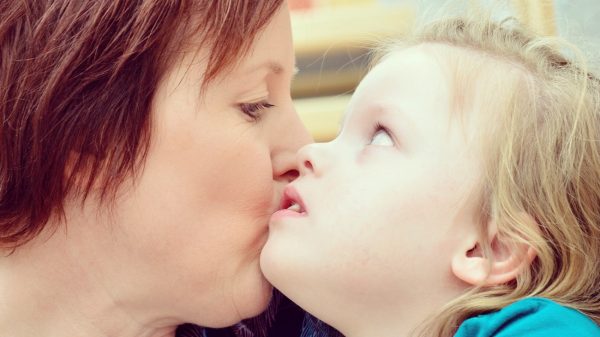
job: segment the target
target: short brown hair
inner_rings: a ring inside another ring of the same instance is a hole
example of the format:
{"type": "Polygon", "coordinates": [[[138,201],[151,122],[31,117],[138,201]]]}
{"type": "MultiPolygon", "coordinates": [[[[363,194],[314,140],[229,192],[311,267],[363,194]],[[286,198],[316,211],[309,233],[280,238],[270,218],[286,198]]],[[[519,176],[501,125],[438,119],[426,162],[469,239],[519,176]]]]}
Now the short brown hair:
{"type": "Polygon", "coordinates": [[[144,161],[149,142],[151,102],[158,84],[179,48],[192,37],[199,37],[199,47],[210,51],[204,84],[235,63],[248,51],[256,35],[266,24],[282,4],[282,0],[131,0],[97,1],[57,0],[52,1],[24,0],[0,2],[0,114],[2,121],[0,140],[0,247],[15,248],[34,238],[54,214],[64,214],[64,199],[74,191],[85,199],[93,186],[100,186],[102,199],[108,195],[144,161]]]}

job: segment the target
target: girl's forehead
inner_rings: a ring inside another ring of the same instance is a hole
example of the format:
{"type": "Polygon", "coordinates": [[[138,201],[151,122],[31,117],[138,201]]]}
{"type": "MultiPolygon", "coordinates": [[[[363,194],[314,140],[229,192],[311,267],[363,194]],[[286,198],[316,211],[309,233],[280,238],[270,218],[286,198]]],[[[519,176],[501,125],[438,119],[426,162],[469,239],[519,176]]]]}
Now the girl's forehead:
{"type": "Polygon", "coordinates": [[[367,107],[375,107],[391,103],[404,105],[421,101],[434,100],[444,101],[450,107],[451,119],[464,123],[463,127],[479,129],[492,122],[496,115],[506,113],[511,94],[523,75],[523,69],[512,63],[475,50],[438,43],[426,43],[391,51],[366,75],[357,88],[343,121],[352,115],[365,111],[367,107]]]}
{"type": "Polygon", "coordinates": [[[451,92],[452,103],[452,110],[458,115],[473,114],[480,118],[487,117],[491,118],[495,115],[507,112],[509,101],[518,87],[531,76],[530,72],[522,65],[499,55],[495,55],[490,52],[469,48],[438,43],[427,43],[421,45],[422,49],[436,59],[451,92]]]}
{"type": "Polygon", "coordinates": [[[384,57],[365,77],[361,82],[356,90],[358,95],[367,94],[379,97],[389,94],[393,96],[400,93],[413,91],[419,89],[424,84],[432,89],[440,85],[445,84],[440,62],[430,53],[418,46],[393,51],[384,57]]]}

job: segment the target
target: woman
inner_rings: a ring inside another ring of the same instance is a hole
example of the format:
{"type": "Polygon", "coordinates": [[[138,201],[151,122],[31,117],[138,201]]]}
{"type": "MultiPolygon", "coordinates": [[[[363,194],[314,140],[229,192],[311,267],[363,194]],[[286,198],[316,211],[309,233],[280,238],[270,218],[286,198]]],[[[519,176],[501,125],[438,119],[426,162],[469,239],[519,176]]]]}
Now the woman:
{"type": "Polygon", "coordinates": [[[293,109],[289,93],[294,63],[287,4],[282,1],[187,0],[55,1],[1,1],[0,7],[0,110],[2,125],[0,152],[0,287],[0,336],[84,336],[157,337],[174,336],[177,325],[188,322],[208,327],[224,327],[264,311],[272,293],[259,268],[259,253],[266,239],[269,216],[278,208],[282,186],[297,176],[294,153],[310,139],[293,109]]]}

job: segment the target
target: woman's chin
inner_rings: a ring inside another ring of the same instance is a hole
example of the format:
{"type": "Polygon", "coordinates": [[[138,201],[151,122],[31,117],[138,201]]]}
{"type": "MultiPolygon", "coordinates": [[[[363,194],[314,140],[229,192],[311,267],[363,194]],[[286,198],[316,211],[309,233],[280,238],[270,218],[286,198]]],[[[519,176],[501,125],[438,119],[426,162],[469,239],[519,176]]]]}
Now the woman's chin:
{"type": "Polygon", "coordinates": [[[240,318],[237,320],[251,318],[261,314],[267,309],[271,300],[273,292],[273,288],[272,286],[263,275],[260,269],[257,260],[256,271],[256,275],[249,281],[243,285],[242,284],[238,285],[239,295],[234,299],[240,318]]]}
{"type": "Polygon", "coordinates": [[[217,315],[218,319],[207,322],[205,317],[196,317],[199,319],[205,319],[201,322],[192,321],[199,325],[210,328],[223,328],[232,326],[246,319],[255,317],[263,313],[268,307],[272,297],[273,289],[271,285],[264,277],[260,271],[257,260],[255,270],[244,275],[237,275],[235,278],[236,282],[222,292],[228,296],[220,298],[221,304],[225,304],[217,315]]]}

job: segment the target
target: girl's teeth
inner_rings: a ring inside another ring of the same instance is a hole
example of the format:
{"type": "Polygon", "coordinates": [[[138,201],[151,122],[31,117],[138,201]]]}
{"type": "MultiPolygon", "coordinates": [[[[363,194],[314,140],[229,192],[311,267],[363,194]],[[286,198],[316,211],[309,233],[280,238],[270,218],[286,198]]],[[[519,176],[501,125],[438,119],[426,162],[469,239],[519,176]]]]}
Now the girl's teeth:
{"type": "Polygon", "coordinates": [[[301,208],[299,204],[295,203],[294,203],[287,208],[287,209],[292,211],[299,212],[301,211],[301,208]]]}

